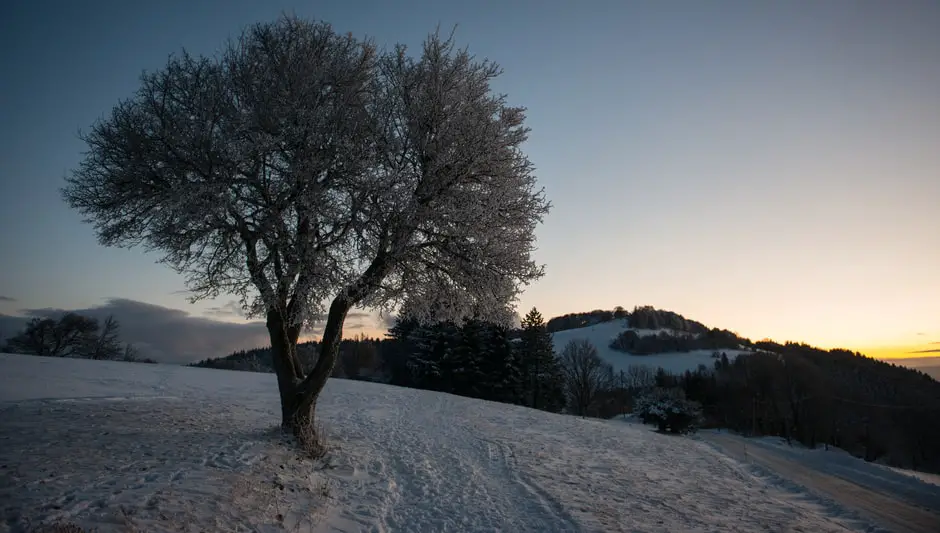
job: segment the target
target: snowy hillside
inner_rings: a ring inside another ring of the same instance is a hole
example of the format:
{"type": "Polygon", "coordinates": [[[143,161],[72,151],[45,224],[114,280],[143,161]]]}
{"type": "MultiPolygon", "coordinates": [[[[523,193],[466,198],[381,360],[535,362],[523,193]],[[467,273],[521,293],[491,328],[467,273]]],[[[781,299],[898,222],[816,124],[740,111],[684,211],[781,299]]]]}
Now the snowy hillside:
{"type": "MultiPolygon", "coordinates": [[[[661,368],[672,373],[681,373],[687,370],[695,370],[701,363],[712,369],[715,360],[711,356],[714,350],[695,350],[688,352],[679,352],[637,356],[614,350],[609,347],[612,340],[627,328],[627,321],[623,318],[586,327],[560,331],[553,333],[553,343],[556,353],[560,354],[566,344],[574,339],[587,339],[595,346],[601,358],[612,365],[615,372],[626,371],[630,366],[645,365],[654,369],[661,368]]],[[[641,336],[657,334],[664,330],[649,330],[635,329],[636,333],[641,336]]],[[[742,353],[746,353],[746,350],[721,350],[731,359],[742,353]]]]}
{"type": "Polygon", "coordinates": [[[319,407],[332,450],[321,464],[301,459],[272,431],[279,410],[274,375],[170,366],[0,355],[0,531],[23,531],[26,524],[62,519],[108,531],[300,531],[825,531],[866,530],[867,524],[798,491],[781,488],[698,440],[659,435],[642,426],[559,415],[432,392],[330,379],[319,407]]]}

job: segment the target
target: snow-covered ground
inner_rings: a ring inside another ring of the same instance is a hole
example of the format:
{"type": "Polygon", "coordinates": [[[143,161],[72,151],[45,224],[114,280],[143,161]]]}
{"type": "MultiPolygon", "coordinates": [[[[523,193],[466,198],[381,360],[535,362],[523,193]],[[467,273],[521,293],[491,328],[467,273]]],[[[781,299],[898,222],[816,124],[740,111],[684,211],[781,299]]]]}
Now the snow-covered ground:
{"type": "MultiPolygon", "coordinates": [[[[587,339],[596,347],[598,354],[603,360],[612,365],[615,372],[625,371],[631,366],[645,365],[653,369],[661,368],[672,373],[681,373],[687,370],[694,370],[702,364],[709,368],[713,367],[715,360],[712,356],[714,350],[695,350],[688,352],[665,353],[643,356],[637,356],[614,350],[609,347],[611,342],[622,332],[627,329],[627,321],[622,318],[586,327],[556,332],[552,334],[555,351],[560,354],[567,343],[576,339],[587,339]]],[[[747,350],[720,350],[728,355],[729,359],[733,359],[747,350]]],[[[641,336],[656,334],[663,330],[655,330],[635,329],[636,333],[641,336]]]]}
{"type": "Polygon", "coordinates": [[[751,466],[755,475],[764,475],[800,490],[808,490],[819,497],[821,501],[847,509],[879,526],[884,530],[899,533],[935,533],[940,530],[940,476],[898,469],[867,462],[837,448],[823,448],[809,449],[798,444],[790,445],[781,437],[746,438],[738,435],[706,429],[698,434],[698,438],[751,466]]]}
{"type": "Polygon", "coordinates": [[[871,530],[866,522],[806,494],[777,485],[698,440],[657,434],[642,426],[543,413],[526,408],[364,382],[330,380],[318,407],[331,448],[323,461],[303,460],[271,430],[279,413],[274,375],[170,366],[0,355],[0,531],[24,531],[26,524],[63,519],[109,531],[193,531],[814,531],[871,530]]]}

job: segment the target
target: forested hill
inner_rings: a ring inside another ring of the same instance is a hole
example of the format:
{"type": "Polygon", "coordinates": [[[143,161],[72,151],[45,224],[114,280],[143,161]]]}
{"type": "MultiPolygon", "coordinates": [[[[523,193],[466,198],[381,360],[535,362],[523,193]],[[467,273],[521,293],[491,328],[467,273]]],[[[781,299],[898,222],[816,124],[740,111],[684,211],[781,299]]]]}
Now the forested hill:
{"type": "Polygon", "coordinates": [[[694,334],[702,334],[710,329],[703,324],[687,318],[675,312],[657,309],[651,306],[637,306],[630,312],[619,306],[612,310],[595,310],[587,312],[571,313],[550,319],[546,325],[548,331],[552,333],[585,327],[618,319],[628,319],[631,328],[656,330],[657,329],[665,329],[694,334]]]}

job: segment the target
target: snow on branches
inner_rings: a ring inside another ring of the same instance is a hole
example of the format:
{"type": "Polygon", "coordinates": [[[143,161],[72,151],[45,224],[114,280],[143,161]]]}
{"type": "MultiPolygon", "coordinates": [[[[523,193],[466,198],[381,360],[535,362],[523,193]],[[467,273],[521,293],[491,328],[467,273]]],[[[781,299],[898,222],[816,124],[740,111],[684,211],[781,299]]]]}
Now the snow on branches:
{"type": "Polygon", "coordinates": [[[495,64],[477,59],[435,34],[428,38],[419,57],[410,57],[402,46],[383,56],[372,43],[335,34],[329,25],[290,18],[249,28],[216,58],[174,55],[163,70],[144,75],[140,89],[83,136],[90,150],[63,190],[66,200],[94,222],[103,245],[144,245],[164,253],[164,261],[185,275],[196,300],[228,292],[240,295],[246,308],[256,316],[279,308],[289,323],[309,322],[323,313],[327,299],[339,296],[352,305],[395,307],[413,293],[420,300],[444,300],[463,310],[475,303],[513,299],[521,285],[539,277],[543,270],[531,260],[535,226],[550,208],[520,147],[527,137],[523,111],[492,92],[489,84],[501,72],[495,64]]]}

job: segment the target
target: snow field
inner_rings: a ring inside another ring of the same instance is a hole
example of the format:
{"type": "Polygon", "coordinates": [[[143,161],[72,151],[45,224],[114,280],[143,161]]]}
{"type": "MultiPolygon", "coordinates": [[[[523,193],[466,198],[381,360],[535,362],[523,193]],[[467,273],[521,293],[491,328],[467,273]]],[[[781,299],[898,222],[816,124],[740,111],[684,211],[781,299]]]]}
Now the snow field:
{"type": "Polygon", "coordinates": [[[279,418],[274,375],[180,367],[2,355],[0,359],[0,466],[3,515],[0,531],[21,531],[27,517],[35,523],[63,518],[107,531],[126,531],[129,522],[142,531],[656,531],[863,531],[865,526],[805,496],[769,484],[703,442],[653,433],[648,427],[545,413],[515,406],[363,382],[330,380],[318,405],[330,451],[321,462],[304,461],[271,430],[279,418]]]}
{"type": "MultiPolygon", "coordinates": [[[[581,328],[559,331],[552,334],[556,354],[560,354],[568,342],[577,339],[587,339],[594,345],[601,359],[612,365],[615,374],[626,370],[631,366],[645,365],[653,369],[662,368],[671,373],[677,374],[696,369],[701,363],[710,369],[714,366],[715,359],[711,357],[713,350],[695,350],[688,352],[677,352],[640,356],[632,355],[612,349],[609,346],[616,336],[627,329],[626,319],[619,319],[581,328]]],[[[743,353],[748,353],[748,350],[718,350],[727,354],[731,360],[743,353]]],[[[635,329],[638,335],[643,336],[657,334],[664,330],[655,330],[635,329]]]]}

